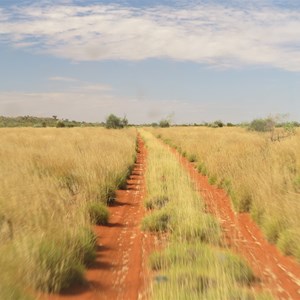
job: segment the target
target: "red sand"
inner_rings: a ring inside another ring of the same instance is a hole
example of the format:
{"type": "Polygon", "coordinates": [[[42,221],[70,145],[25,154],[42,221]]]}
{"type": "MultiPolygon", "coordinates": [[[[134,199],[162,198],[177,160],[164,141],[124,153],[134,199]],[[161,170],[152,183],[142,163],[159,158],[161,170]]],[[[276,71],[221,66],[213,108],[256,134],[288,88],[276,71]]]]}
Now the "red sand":
{"type": "Polygon", "coordinates": [[[120,299],[128,300],[135,299],[143,299],[147,298],[147,288],[150,281],[149,272],[147,265],[147,258],[154,245],[154,236],[150,234],[141,232],[140,228],[140,224],[145,212],[142,201],[145,194],[145,183],[144,174],[145,170],[146,150],[142,139],[138,136],[138,148],[137,161],[133,171],[128,181],[126,190],[118,190],[116,194],[116,202],[109,208],[110,212],[109,226],[95,226],[94,231],[98,237],[97,246],[97,256],[96,260],[86,272],[86,277],[87,283],[83,286],[74,286],[62,294],[45,296],[45,299],[52,300],[56,300],[79,299],[83,300],[100,299],[109,299],[107,300],[120,299]]]}
{"type": "Polygon", "coordinates": [[[294,258],[285,256],[273,245],[268,242],[257,225],[251,218],[249,214],[245,213],[239,214],[234,212],[231,205],[231,201],[225,191],[209,184],[207,177],[198,173],[193,163],[191,163],[185,158],[178,154],[178,152],[172,149],[182,164],[188,171],[192,179],[196,184],[197,188],[204,200],[208,212],[216,216],[219,220],[223,231],[226,244],[236,252],[242,255],[247,260],[259,281],[259,286],[264,290],[269,290],[273,295],[279,299],[300,299],[300,265],[294,258]]]}

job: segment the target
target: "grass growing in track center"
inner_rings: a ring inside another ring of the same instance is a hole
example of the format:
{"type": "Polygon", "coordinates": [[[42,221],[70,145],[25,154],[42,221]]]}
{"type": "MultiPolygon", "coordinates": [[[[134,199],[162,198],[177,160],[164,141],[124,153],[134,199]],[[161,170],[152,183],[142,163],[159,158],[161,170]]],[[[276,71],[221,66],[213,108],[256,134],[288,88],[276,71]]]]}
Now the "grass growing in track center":
{"type": "Polygon", "coordinates": [[[272,299],[269,295],[256,294],[250,291],[249,286],[254,280],[252,271],[244,260],[221,246],[221,230],[217,221],[212,215],[204,213],[204,204],[189,177],[175,156],[159,141],[148,131],[141,130],[141,134],[146,143],[148,151],[148,157],[146,173],[146,183],[147,191],[145,204],[149,211],[142,224],[142,229],[159,233],[164,232],[167,236],[167,246],[160,252],[154,252],[150,258],[150,265],[157,275],[152,285],[152,299],[272,299]]]}
{"type": "Polygon", "coordinates": [[[235,210],[242,212],[250,212],[253,218],[262,229],[269,242],[275,243],[284,254],[293,255],[300,261],[300,150],[300,130],[298,129],[295,135],[279,141],[272,142],[268,133],[249,131],[244,128],[216,128],[200,127],[152,129],[152,133],[160,137],[186,156],[193,155],[197,163],[199,172],[208,176],[209,182],[225,189],[230,196],[235,210]]]}
{"type": "Polygon", "coordinates": [[[135,160],[136,134],[135,129],[110,130],[99,128],[77,128],[59,129],[53,128],[33,129],[18,128],[16,129],[0,129],[1,138],[0,155],[0,278],[0,299],[29,299],[25,291],[30,291],[34,294],[39,292],[58,292],[75,282],[83,282],[85,266],[91,263],[95,256],[95,247],[96,239],[91,229],[92,223],[103,224],[107,222],[108,216],[106,201],[123,181],[135,160]]]}

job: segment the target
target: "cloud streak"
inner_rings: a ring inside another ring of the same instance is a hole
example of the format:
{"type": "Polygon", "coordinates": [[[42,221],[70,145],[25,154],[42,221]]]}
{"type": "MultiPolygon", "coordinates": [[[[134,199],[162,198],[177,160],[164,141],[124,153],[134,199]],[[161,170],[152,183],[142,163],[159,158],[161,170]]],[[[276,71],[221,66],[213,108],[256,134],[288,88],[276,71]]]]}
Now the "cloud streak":
{"type": "Polygon", "coordinates": [[[218,4],[209,4],[199,1],[193,4],[185,4],[178,7],[160,6],[142,8],[123,6],[115,4],[107,5],[90,5],[82,6],[74,4],[32,5],[20,8],[12,7],[0,10],[0,41],[10,44],[18,48],[24,48],[37,53],[44,53],[76,61],[128,60],[135,61],[152,58],[169,59],[181,61],[190,61],[220,68],[240,68],[246,66],[265,66],[279,68],[291,71],[300,71],[300,11],[283,9],[265,4],[257,9],[251,5],[229,6],[218,4]]]}

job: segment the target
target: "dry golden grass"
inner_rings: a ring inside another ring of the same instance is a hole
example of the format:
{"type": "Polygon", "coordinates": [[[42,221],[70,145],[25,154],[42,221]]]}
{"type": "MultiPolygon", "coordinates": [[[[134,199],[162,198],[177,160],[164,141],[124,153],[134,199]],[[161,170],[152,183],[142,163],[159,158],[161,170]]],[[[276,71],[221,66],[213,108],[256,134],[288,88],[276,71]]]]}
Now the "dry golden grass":
{"type": "Polygon", "coordinates": [[[230,195],[236,210],[243,211],[250,211],[253,217],[261,227],[269,240],[277,244],[284,253],[294,255],[300,260],[300,139],[300,130],[296,131],[296,135],[284,139],[280,141],[272,142],[268,133],[251,132],[243,128],[235,128],[177,127],[165,129],[152,129],[153,133],[162,137],[166,142],[175,146],[184,155],[189,159],[196,162],[200,171],[209,176],[210,182],[226,189],[230,195]]]}
{"type": "Polygon", "coordinates": [[[84,265],[94,258],[94,237],[90,230],[91,221],[88,209],[89,204],[99,202],[105,202],[119,184],[123,182],[129,168],[134,163],[136,133],[135,129],[113,130],[108,130],[101,128],[53,129],[0,129],[1,142],[0,147],[0,268],[1,275],[0,286],[0,299],[27,299],[24,291],[38,289],[45,291],[58,291],[74,281],[82,280],[84,265]]]}

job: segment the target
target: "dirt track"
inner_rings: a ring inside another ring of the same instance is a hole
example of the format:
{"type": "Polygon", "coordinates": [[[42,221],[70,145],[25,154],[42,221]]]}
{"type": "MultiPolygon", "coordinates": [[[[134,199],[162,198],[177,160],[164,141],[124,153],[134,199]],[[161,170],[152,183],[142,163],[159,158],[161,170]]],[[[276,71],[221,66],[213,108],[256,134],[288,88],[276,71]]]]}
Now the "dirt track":
{"type": "Polygon", "coordinates": [[[234,212],[231,206],[231,202],[225,191],[209,184],[207,177],[198,173],[193,163],[191,163],[185,158],[181,156],[173,149],[172,149],[191,176],[203,198],[208,212],[213,214],[220,220],[224,236],[224,240],[227,245],[235,251],[239,253],[247,259],[259,281],[258,285],[265,290],[269,290],[273,295],[279,299],[300,299],[300,264],[293,258],[282,255],[276,247],[268,242],[264,237],[261,231],[256,224],[247,213],[239,214],[234,212]]]}
{"type": "Polygon", "coordinates": [[[115,203],[109,208],[110,214],[109,226],[96,226],[94,230],[98,237],[97,254],[96,260],[86,273],[87,284],[83,286],[72,287],[63,294],[57,295],[50,295],[47,299],[55,300],[78,299],[82,300],[103,299],[111,300],[115,299],[126,300],[142,299],[146,298],[147,288],[147,283],[149,283],[149,275],[147,267],[147,258],[154,244],[154,236],[141,232],[140,228],[140,224],[145,212],[142,201],[145,193],[145,183],[144,176],[145,168],[146,150],[142,140],[138,137],[138,148],[137,160],[133,171],[128,181],[126,190],[117,190],[115,203]]]}

